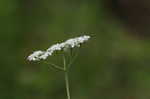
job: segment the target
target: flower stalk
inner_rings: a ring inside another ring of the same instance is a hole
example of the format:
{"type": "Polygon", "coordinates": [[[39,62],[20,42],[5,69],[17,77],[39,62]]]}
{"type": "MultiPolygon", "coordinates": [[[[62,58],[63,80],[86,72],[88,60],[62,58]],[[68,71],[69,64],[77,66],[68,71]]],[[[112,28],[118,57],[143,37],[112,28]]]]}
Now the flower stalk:
{"type": "Polygon", "coordinates": [[[70,96],[70,92],[69,83],[68,70],[68,65],[67,67],[65,56],[63,56],[64,64],[65,76],[65,81],[66,87],[67,99],[71,99],[70,96]]]}
{"type": "Polygon", "coordinates": [[[67,99],[72,99],[70,97],[70,93],[69,82],[68,71],[66,71],[65,74],[65,79],[66,89],[67,95],[67,99]]]}

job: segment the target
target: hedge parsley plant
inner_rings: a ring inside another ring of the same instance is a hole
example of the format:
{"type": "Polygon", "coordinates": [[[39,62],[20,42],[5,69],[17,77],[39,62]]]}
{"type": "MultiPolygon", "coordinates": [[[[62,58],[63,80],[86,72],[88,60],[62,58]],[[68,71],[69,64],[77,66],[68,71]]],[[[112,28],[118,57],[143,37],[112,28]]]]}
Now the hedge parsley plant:
{"type": "Polygon", "coordinates": [[[69,68],[72,64],[76,58],[77,56],[77,52],[76,48],[79,49],[79,48],[83,43],[87,42],[90,38],[91,37],[87,35],[83,35],[85,36],[82,36],[74,38],[69,39],[64,42],[55,44],[51,46],[45,51],[39,51],[41,50],[33,52],[27,59],[30,61],[40,61],[45,60],[49,57],[47,56],[51,56],[55,53],[53,52],[62,51],[63,55],[62,53],[63,59],[63,67],[57,65],[52,63],[48,62],[52,67],[56,69],[64,72],[65,77],[66,91],[67,95],[67,99],[71,99],[70,96],[69,83],[68,74],[69,68]],[[68,52],[69,54],[68,56],[68,53],[66,57],[66,54],[64,53],[68,52]],[[68,61],[67,58],[67,57],[69,57],[68,61]]]}

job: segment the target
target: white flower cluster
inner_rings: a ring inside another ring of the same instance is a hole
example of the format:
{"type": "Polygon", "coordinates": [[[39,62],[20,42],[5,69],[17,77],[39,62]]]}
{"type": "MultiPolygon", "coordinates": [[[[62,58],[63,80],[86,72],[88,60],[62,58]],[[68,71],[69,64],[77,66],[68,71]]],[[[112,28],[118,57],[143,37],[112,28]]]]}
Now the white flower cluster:
{"type": "Polygon", "coordinates": [[[28,55],[28,60],[31,61],[38,61],[42,59],[44,60],[49,56],[50,56],[56,51],[63,50],[69,48],[80,47],[81,44],[89,40],[90,38],[90,36],[85,35],[83,36],[82,36],[70,39],[64,42],[55,44],[53,45],[45,51],[36,51],[32,54],[29,56],[28,55]]]}

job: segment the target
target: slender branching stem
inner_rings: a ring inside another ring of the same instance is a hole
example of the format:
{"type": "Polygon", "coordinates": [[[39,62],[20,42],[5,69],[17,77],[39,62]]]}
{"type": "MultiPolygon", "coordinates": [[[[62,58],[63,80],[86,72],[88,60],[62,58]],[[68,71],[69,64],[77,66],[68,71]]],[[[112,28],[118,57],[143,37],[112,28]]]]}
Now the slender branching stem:
{"type": "Polygon", "coordinates": [[[74,62],[78,56],[79,51],[77,50],[74,56],[72,56],[71,60],[68,65],[68,70],[74,62]]]}
{"type": "Polygon", "coordinates": [[[65,79],[66,89],[67,95],[67,99],[71,99],[70,96],[69,81],[68,72],[66,61],[65,56],[63,56],[64,64],[65,75],[65,79]]]}
{"type": "Polygon", "coordinates": [[[49,65],[53,68],[60,71],[65,71],[63,67],[62,69],[62,67],[50,62],[44,62],[49,65]]]}

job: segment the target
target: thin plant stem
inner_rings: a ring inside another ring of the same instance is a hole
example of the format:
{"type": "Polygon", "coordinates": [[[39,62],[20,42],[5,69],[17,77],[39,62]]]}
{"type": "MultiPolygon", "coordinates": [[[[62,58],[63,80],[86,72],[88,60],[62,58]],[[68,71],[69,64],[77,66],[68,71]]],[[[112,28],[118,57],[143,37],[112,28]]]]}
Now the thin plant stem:
{"type": "Polygon", "coordinates": [[[64,64],[65,75],[65,79],[66,89],[67,95],[67,99],[71,99],[70,96],[69,81],[68,72],[66,62],[65,56],[63,56],[64,64]]]}
{"type": "Polygon", "coordinates": [[[66,70],[65,74],[65,78],[66,86],[67,98],[70,99],[71,99],[70,96],[69,83],[68,72],[66,70]]]}
{"type": "Polygon", "coordinates": [[[49,66],[57,70],[61,71],[65,71],[63,68],[53,63],[47,62],[44,63],[51,65],[49,66]]]}
{"type": "Polygon", "coordinates": [[[77,50],[75,54],[72,58],[69,64],[68,65],[68,70],[74,62],[78,56],[79,50],[77,50]]]}

